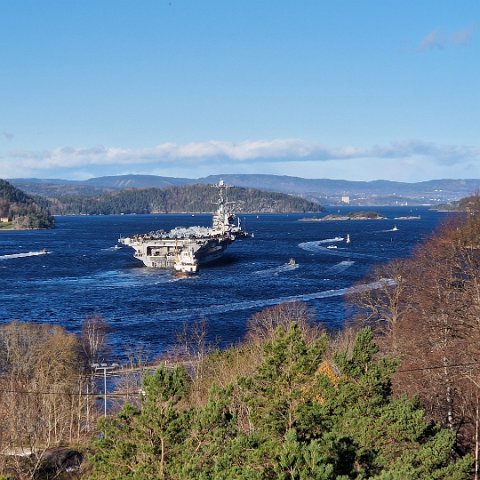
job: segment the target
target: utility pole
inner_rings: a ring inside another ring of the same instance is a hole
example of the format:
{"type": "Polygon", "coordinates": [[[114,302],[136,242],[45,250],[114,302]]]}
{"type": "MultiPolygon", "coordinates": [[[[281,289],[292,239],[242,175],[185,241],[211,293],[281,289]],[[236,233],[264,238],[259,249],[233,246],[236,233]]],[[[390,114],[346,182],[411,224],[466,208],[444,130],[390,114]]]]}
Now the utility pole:
{"type": "Polygon", "coordinates": [[[108,371],[108,376],[112,376],[113,370],[120,366],[118,364],[113,362],[110,366],[106,363],[102,363],[100,364],[93,364],[91,365],[95,372],[95,376],[103,376],[104,390],[104,417],[107,417],[107,373],[108,371]],[[99,373],[97,372],[102,372],[103,370],[103,374],[99,373]]]}

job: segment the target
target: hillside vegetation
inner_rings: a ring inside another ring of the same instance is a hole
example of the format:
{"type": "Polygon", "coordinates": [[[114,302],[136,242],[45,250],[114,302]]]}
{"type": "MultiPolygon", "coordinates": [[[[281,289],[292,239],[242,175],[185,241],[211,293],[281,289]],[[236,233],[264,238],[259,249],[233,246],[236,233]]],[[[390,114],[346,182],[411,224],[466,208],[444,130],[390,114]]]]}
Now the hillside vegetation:
{"type": "Polygon", "coordinates": [[[49,228],[53,226],[53,219],[47,210],[32,198],[6,181],[0,179],[0,217],[3,221],[0,222],[0,228],[30,229],[49,228]]]}
{"type": "Polygon", "coordinates": [[[227,184],[239,187],[259,189],[266,191],[280,192],[305,198],[325,204],[343,205],[342,197],[348,196],[351,205],[434,205],[462,198],[480,189],[480,179],[452,180],[446,179],[412,183],[378,180],[369,182],[326,179],[307,179],[298,177],[258,174],[223,174],[194,179],[154,176],[156,175],[123,175],[93,178],[81,181],[54,179],[16,178],[10,182],[30,194],[54,197],[61,195],[98,195],[105,192],[122,190],[128,188],[164,188],[171,186],[202,184],[214,184],[223,179],[227,184]]]}
{"type": "MultiPolygon", "coordinates": [[[[390,377],[394,369],[394,362],[376,358],[377,348],[368,329],[359,333],[350,351],[336,350],[326,335],[308,338],[297,323],[276,326],[270,337],[258,344],[252,344],[211,357],[210,375],[202,379],[212,383],[208,394],[201,404],[192,403],[198,384],[180,367],[172,371],[161,368],[144,378],[143,388],[144,396],[139,404],[126,406],[119,414],[101,425],[106,434],[94,443],[90,480],[139,479],[256,479],[260,480],[289,479],[345,480],[350,479],[467,479],[472,461],[468,455],[455,461],[451,456],[455,433],[430,424],[416,402],[406,398],[392,398],[390,377]],[[215,378],[225,365],[237,366],[237,373],[229,378],[215,378]]],[[[283,315],[277,309],[272,318],[283,315]]]]}
{"type": "MultiPolygon", "coordinates": [[[[216,207],[218,200],[218,190],[212,185],[189,185],[164,188],[130,189],[93,196],[61,196],[54,198],[49,198],[49,207],[54,214],[69,215],[87,214],[156,213],[189,213],[212,212],[216,207]]],[[[261,213],[316,212],[323,210],[319,204],[284,194],[237,187],[232,187],[227,189],[227,201],[231,204],[234,211],[240,213],[246,213],[250,212],[261,213]]]]}
{"type": "Polygon", "coordinates": [[[329,336],[317,326],[305,305],[293,302],[269,308],[255,315],[249,322],[247,336],[243,344],[222,352],[206,349],[199,335],[192,337],[176,351],[177,359],[190,359],[188,372],[181,364],[174,368],[147,369],[141,386],[127,381],[124,373],[116,391],[110,394],[113,401],[126,400],[117,412],[96,425],[92,422],[101,415],[101,407],[89,394],[96,385],[88,376],[88,364],[99,355],[88,348],[96,344],[98,320],[91,319],[79,338],[56,326],[13,323],[0,328],[1,390],[10,392],[1,405],[0,448],[10,451],[22,445],[35,446],[34,455],[22,462],[6,457],[0,458],[0,472],[15,472],[14,478],[48,479],[59,478],[101,480],[280,479],[319,480],[373,479],[382,480],[465,480],[470,477],[472,461],[470,454],[454,455],[455,432],[429,422],[417,401],[406,396],[396,398],[393,394],[391,380],[397,363],[391,358],[381,356],[369,329],[336,337],[329,336]],[[49,449],[59,445],[81,448],[87,458],[81,470],[61,476],[49,469],[46,459],[49,449]],[[28,390],[36,395],[23,395],[28,390]]]}

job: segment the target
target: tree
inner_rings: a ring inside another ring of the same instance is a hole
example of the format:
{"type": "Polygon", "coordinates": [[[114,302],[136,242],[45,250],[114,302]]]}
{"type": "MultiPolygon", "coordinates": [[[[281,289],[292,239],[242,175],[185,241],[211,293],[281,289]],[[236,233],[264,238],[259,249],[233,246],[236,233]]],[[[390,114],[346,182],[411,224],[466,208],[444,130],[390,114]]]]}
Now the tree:
{"type": "Polygon", "coordinates": [[[376,271],[374,280],[387,277],[394,280],[375,292],[369,292],[357,297],[355,301],[365,322],[373,326],[384,351],[399,357],[400,367],[394,377],[394,384],[397,394],[410,394],[417,393],[428,414],[429,418],[446,426],[457,435],[456,448],[462,451],[474,443],[474,425],[478,422],[477,405],[479,377],[477,361],[480,329],[480,200],[477,195],[468,201],[468,213],[445,224],[429,239],[416,249],[411,258],[392,263],[376,271]]]}
{"type": "Polygon", "coordinates": [[[394,400],[391,391],[391,376],[395,368],[395,362],[378,356],[378,348],[373,342],[372,332],[367,329],[360,331],[351,352],[338,352],[334,360],[327,360],[328,340],[326,334],[311,343],[306,342],[298,325],[294,323],[286,327],[280,325],[271,339],[265,342],[261,362],[250,376],[239,377],[226,386],[213,386],[206,405],[189,406],[188,383],[185,370],[160,370],[153,376],[146,377],[144,402],[139,410],[128,406],[119,415],[104,424],[106,435],[94,445],[98,452],[92,458],[93,473],[91,478],[174,479],[298,479],[343,480],[354,478],[425,480],[436,479],[468,479],[471,471],[471,457],[467,456],[455,460],[451,455],[455,437],[453,433],[426,421],[424,413],[416,401],[403,397],[394,400]]]}
{"type": "Polygon", "coordinates": [[[94,314],[85,318],[82,323],[82,327],[80,337],[80,342],[81,350],[86,362],[86,366],[90,367],[92,363],[95,363],[99,361],[101,356],[105,353],[106,343],[106,335],[108,328],[107,322],[98,314],[94,314]]]}
{"type": "Polygon", "coordinates": [[[0,328],[0,368],[1,374],[0,387],[0,413],[2,420],[0,424],[0,450],[4,451],[32,453],[28,461],[16,455],[12,455],[5,469],[12,469],[22,478],[33,478],[42,465],[44,454],[48,448],[65,443],[77,441],[84,435],[86,401],[83,390],[85,383],[80,375],[77,338],[58,326],[13,322],[0,328]]]}
{"type": "Polygon", "coordinates": [[[260,344],[273,338],[278,327],[287,328],[294,321],[299,327],[302,337],[309,343],[314,341],[320,337],[324,330],[315,320],[314,314],[305,303],[297,301],[287,302],[267,308],[253,315],[248,321],[247,325],[246,342],[253,343],[259,342],[260,344]]]}
{"type": "Polygon", "coordinates": [[[158,479],[171,478],[169,474],[175,457],[180,453],[188,424],[188,411],[183,411],[181,405],[188,388],[189,380],[186,372],[182,367],[170,371],[162,366],[152,374],[145,375],[143,382],[143,398],[140,408],[136,408],[127,403],[121,412],[111,420],[103,419],[99,428],[105,433],[94,444],[95,453],[92,458],[93,471],[90,478],[106,480],[115,479],[158,479]]]}

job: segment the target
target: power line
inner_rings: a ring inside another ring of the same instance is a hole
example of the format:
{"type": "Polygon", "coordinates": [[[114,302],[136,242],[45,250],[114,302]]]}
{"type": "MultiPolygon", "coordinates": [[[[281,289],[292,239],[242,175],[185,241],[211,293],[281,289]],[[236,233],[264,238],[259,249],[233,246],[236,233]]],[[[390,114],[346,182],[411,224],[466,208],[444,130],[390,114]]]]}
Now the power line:
{"type": "Polygon", "coordinates": [[[423,371],[450,368],[467,367],[472,366],[476,366],[480,365],[480,362],[473,362],[471,363],[456,364],[444,365],[440,365],[425,367],[420,367],[408,369],[401,370],[397,370],[396,373],[407,373],[419,371],[423,371]]]}
{"type": "MultiPolygon", "coordinates": [[[[13,390],[0,390],[0,394],[8,394],[31,395],[57,395],[75,397],[99,397],[103,398],[105,394],[103,393],[97,393],[75,392],[61,392],[47,391],[25,390],[13,390]]],[[[137,395],[141,392],[137,391],[135,392],[107,392],[107,397],[116,397],[114,396],[123,397],[137,395]]]]}
{"type": "MultiPolygon", "coordinates": [[[[53,395],[92,397],[102,398],[106,395],[103,393],[70,392],[39,391],[33,390],[12,390],[14,389],[4,390],[0,389],[0,393],[7,393],[23,395],[53,395]]],[[[422,371],[428,371],[440,369],[446,369],[476,366],[480,365],[480,362],[472,362],[470,363],[464,363],[445,365],[438,365],[426,367],[421,367],[401,370],[397,370],[397,373],[406,373],[422,371]]],[[[135,392],[108,392],[107,395],[112,398],[115,397],[129,397],[141,394],[140,390],[135,392]]],[[[146,367],[147,369],[153,367],[146,367]]],[[[143,369],[141,366],[139,369],[143,369]]]]}

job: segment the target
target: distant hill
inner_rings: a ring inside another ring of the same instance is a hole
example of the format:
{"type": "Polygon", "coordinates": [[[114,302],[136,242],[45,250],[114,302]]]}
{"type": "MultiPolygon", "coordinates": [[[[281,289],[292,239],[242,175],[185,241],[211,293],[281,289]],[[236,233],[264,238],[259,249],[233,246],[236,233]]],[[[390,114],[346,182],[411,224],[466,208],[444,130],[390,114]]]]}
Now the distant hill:
{"type": "MultiPolygon", "coordinates": [[[[216,209],[218,198],[218,190],[211,185],[197,185],[174,186],[166,188],[128,189],[91,196],[61,196],[48,199],[50,210],[55,214],[71,215],[88,214],[155,213],[190,213],[211,212],[216,209]]],[[[240,213],[278,213],[301,212],[318,212],[324,210],[319,204],[297,197],[285,194],[238,187],[227,188],[227,201],[233,205],[233,211],[240,213]]]]}
{"type": "MultiPolygon", "coordinates": [[[[85,181],[84,183],[94,187],[121,189],[130,188],[163,188],[180,185],[188,184],[192,184],[194,181],[190,179],[182,178],[164,177],[152,175],[124,175],[122,176],[108,176],[93,178],[85,181]]],[[[217,182],[208,182],[212,184],[217,182]]]]}
{"type": "Polygon", "coordinates": [[[28,229],[49,228],[53,226],[53,220],[48,211],[31,197],[5,180],[0,179],[0,228],[28,229]]]}
{"type": "Polygon", "coordinates": [[[116,191],[131,188],[164,188],[179,185],[199,183],[205,183],[189,179],[173,178],[150,175],[121,175],[119,176],[108,176],[92,178],[84,181],[76,181],[56,179],[37,179],[33,178],[19,179],[11,179],[10,182],[18,187],[31,194],[52,197],[70,195],[81,195],[90,196],[102,193],[116,191]]]}
{"type": "Polygon", "coordinates": [[[378,180],[369,182],[325,179],[306,179],[298,177],[254,174],[226,174],[224,175],[215,175],[197,179],[175,178],[147,175],[130,175],[110,176],[94,178],[84,181],[45,180],[35,179],[11,179],[13,184],[31,194],[53,197],[65,195],[95,195],[101,193],[118,191],[127,188],[162,188],[173,186],[216,183],[222,178],[228,185],[285,193],[298,196],[318,203],[336,205],[348,202],[352,205],[433,205],[454,201],[472,194],[480,189],[480,179],[456,180],[449,179],[412,183],[378,180]]]}
{"type": "Polygon", "coordinates": [[[480,203],[480,194],[477,194],[465,197],[459,200],[444,204],[439,204],[433,209],[441,211],[469,212],[478,212],[480,203]]]}

